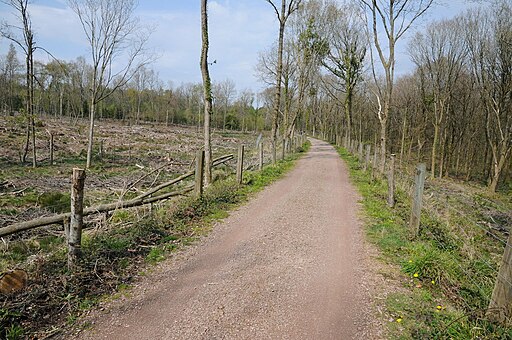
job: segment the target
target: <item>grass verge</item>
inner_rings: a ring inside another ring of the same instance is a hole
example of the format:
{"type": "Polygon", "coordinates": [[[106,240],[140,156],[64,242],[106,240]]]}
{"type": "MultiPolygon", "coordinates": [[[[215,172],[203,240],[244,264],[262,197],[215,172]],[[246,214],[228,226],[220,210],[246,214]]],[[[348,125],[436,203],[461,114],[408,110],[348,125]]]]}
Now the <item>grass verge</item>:
{"type": "Polygon", "coordinates": [[[30,284],[23,292],[9,296],[0,296],[0,339],[45,338],[60,333],[64,327],[74,325],[82,314],[104,300],[114,299],[130,294],[130,285],[136,277],[141,276],[155,264],[164,260],[175,251],[192,243],[209,232],[214,222],[228,216],[228,212],[246,201],[254,194],[281,177],[294,166],[295,162],[310,146],[309,142],[295,153],[274,165],[265,166],[262,171],[244,172],[244,185],[239,186],[232,177],[216,182],[207,189],[201,198],[189,197],[144,208],[117,211],[95,229],[84,233],[82,241],[82,258],[76,271],[69,272],[66,263],[66,248],[61,236],[46,236],[42,238],[9,242],[8,248],[0,251],[0,262],[6,267],[20,266],[30,274],[30,284]]]}
{"type": "Polygon", "coordinates": [[[411,242],[407,226],[410,209],[409,197],[403,191],[397,190],[397,204],[393,209],[386,205],[387,183],[381,179],[372,180],[370,172],[364,172],[356,157],[351,156],[344,148],[338,148],[339,153],[349,166],[352,181],[363,197],[363,209],[366,219],[365,231],[368,239],[377,246],[385,263],[399,267],[402,275],[400,280],[406,288],[401,292],[388,295],[385,305],[389,319],[387,330],[387,337],[393,339],[512,339],[512,329],[487,321],[485,313],[495,280],[495,272],[485,264],[496,262],[496,254],[485,250],[483,239],[489,236],[474,234],[476,239],[462,243],[456,233],[461,231],[443,220],[422,214],[420,236],[411,242]],[[470,256],[476,253],[480,256],[470,256]]]}

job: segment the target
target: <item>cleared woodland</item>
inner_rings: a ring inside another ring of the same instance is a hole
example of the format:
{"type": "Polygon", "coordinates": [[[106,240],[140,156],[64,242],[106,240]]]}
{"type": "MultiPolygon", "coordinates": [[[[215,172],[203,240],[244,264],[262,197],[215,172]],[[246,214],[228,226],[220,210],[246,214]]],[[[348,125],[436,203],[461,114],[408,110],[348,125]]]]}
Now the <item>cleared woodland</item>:
{"type": "MultiPolygon", "coordinates": [[[[209,60],[208,1],[201,1],[201,70],[204,82],[173,85],[170,79],[161,79],[157,70],[151,67],[152,56],[144,53],[150,32],[137,24],[135,0],[67,1],[81,23],[90,55],[72,60],[34,60],[34,52],[45,48],[36,44],[29,0],[1,0],[14,11],[18,25],[2,23],[0,36],[12,44],[0,61],[0,228],[10,224],[68,210],[71,168],[87,167],[86,204],[114,202],[133,197],[154,185],[192,170],[197,150],[206,151],[206,186],[210,185],[211,160],[226,153],[235,154],[238,143],[247,145],[249,165],[258,165],[257,146],[263,137],[266,158],[277,162],[280,150],[290,150],[297,136],[307,134],[347,148],[361,155],[371,149],[371,162],[380,175],[370,177],[371,184],[380,183],[378,176],[388,176],[391,158],[395,160],[402,192],[408,193],[416,166],[423,162],[427,168],[426,213],[419,229],[433,253],[445,255],[447,240],[462,260],[482,253],[489,271],[484,271],[478,261],[463,262],[464,271],[453,274],[487,281],[464,290],[466,282],[444,285],[444,293],[462,311],[460,320],[487,320],[484,310],[499,272],[500,257],[510,249],[505,240],[510,236],[512,191],[512,4],[506,0],[482,2],[450,19],[429,21],[429,13],[440,5],[436,1],[332,0],[261,0],[275,19],[275,44],[262,47],[254,72],[266,88],[258,92],[237,89],[234,81],[211,79],[208,68],[217,62],[209,60]],[[399,61],[408,58],[413,66],[405,73],[399,61]],[[470,240],[459,241],[457,231],[470,240]],[[117,57],[128,54],[124,65],[117,57]],[[109,28],[97,33],[97,27],[109,28]]],[[[49,228],[42,246],[37,232],[5,239],[0,272],[14,267],[17,260],[11,241],[22,250],[38,251],[53,242],[56,230],[49,228]]],[[[108,218],[122,225],[125,218],[137,222],[137,217],[120,215],[88,220],[98,230],[108,218]]],[[[404,201],[398,197],[398,205],[388,214],[400,226],[404,201]]],[[[225,177],[233,163],[211,172],[212,181],[225,177]]],[[[214,190],[221,198],[232,187],[214,190]]],[[[385,194],[377,190],[371,199],[385,194]]],[[[4,320],[17,317],[7,313],[4,320]]]]}

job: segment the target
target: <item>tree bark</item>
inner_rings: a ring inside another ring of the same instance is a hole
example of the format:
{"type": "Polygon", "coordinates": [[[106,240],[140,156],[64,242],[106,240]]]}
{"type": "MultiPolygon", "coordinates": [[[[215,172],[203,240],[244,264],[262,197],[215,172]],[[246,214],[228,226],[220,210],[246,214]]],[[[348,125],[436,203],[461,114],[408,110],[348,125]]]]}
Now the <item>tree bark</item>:
{"type": "Polygon", "coordinates": [[[489,187],[489,192],[496,192],[497,187],[507,158],[507,155],[510,151],[510,149],[506,151],[502,150],[502,152],[498,155],[496,150],[497,148],[493,146],[493,155],[492,160],[493,158],[491,173],[492,173],[491,177],[491,181],[489,187]]]}
{"type": "Polygon", "coordinates": [[[71,194],[71,218],[69,227],[68,244],[68,268],[72,268],[76,263],[76,262],[81,255],[81,240],[83,224],[83,213],[84,187],[86,175],[85,170],[75,168],[73,170],[71,194]]]}
{"type": "Polygon", "coordinates": [[[210,122],[213,106],[211,87],[211,81],[208,68],[208,51],[209,47],[208,28],[207,0],[201,0],[201,20],[202,42],[202,46],[201,59],[200,63],[203,81],[203,87],[205,104],[204,109],[204,132],[205,164],[204,168],[205,180],[205,187],[209,186],[211,182],[211,159],[212,155],[211,148],[210,122]]]}
{"type": "Polygon", "coordinates": [[[92,95],[91,93],[91,100],[90,113],[89,122],[88,143],[87,152],[86,169],[89,169],[92,163],[93,144],[94,132],[94,125],[95,115],[96,105],[95,98],[96,96],[94,92],[92,95]]]}
{"type": "Polygon", "coordinates": [[[286,6],[286,0],[282,0],[282,9],[281,16],[279,19],[280,25],[279,29],[278,52],[278,57],[276,77],[276,86],[273,107],[273,117],[271,133],[272,151],[272,162],[275,164],[277,160],[276,150],[277,146],[277,136],[278,124],[279,112],[281,97],[282,70],[283,56],[284,32],[285,27],[284,14],[286,6]]]}

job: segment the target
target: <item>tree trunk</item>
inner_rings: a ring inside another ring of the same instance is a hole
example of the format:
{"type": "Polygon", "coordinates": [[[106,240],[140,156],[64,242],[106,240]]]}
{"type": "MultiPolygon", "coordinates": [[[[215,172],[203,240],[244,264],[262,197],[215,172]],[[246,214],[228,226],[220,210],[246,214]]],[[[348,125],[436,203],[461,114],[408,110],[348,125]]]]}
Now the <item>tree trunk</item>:
{"type": "Polygon", "coordinates": [[[36,145],[35,126],[35,119],[33,115],[31,117],[31,122],[32,148],[32,167],[35,168],[37,167],[36,145]]]}
{"type": "Polygon", "coordinates": [[[286,1],[282,0],[281,17],[280,15],[279,21],[280,25],[279,29],[278,50],[278,55],[276,75],[276,83],[275,96],[273,106],[273,118],[271,134],[272,150],[272,163],[276,164],[277,158],[276,152],[277,144],[277,136],[278,122],[279,112],[281,97],[281,88],[283,68],[283,49],[284,39],[285,21],[286,1]]]}
{"type": "Polygon", "coordinates": [[[201,0],[201,19],[202,41],[201,64],[201,69],[203,81],[204,98],[205,102],[204,113],[204,137],[205,159],[205,165],[204,169],[205,179],[205,186],[208,186],[211,182],[211,159],[212,155],[211,150],[210,120],[213,108],[212,104],[211,81],[208,68],[208,51],[209,47],[208,28],[207,0],[201,0]]]}
{"type": "Polygon", "coordinates": [[[442,178],[444,170],[446,158],[446,142],[447,144],[446,137],[446,131],[442,131],[441,134],[440,154],[439,169],[439,171],[438,178],[442,178]]]}
{"type": "Polygon", "coordinates": [[[30,122],[31,126],[32,140],[32,163],[33,169],[37,167],[36,147],[35,124],[34,99],[34,78],[33,55],[33,44],[31,31],[28,38],[28,45],[29,45],[27,57],[28,67],[28,101],[30,122]]]}
{"type": "Polygon", "coordinates": [[[352,95],[347,93],[345,97],[344,105],[346,120],[346,124],[347,136],[351,141],[352,133],[352,95]]]}
{"type": "Polygon", "coordinates": [[[88,142],[87,153],[86,168],[89,169],[92,163],[93,142],[94,130],[94,123],[96,104],[95,99],[95,95],[94,92],[91,96],[91,100],[89,128],[88,142]]]}
{"type": "Polygon", "coordinates": [[[384,115],[380,121],[381,128],[380,135],[380,170],[381,174],[385,174],[386,155],[386,151],[387,133],[386,135],[387,129],[387,116],[384,115]]]}
{"type": "Polygon", "coordinates": [[[59,115],[62,119],[63,115],[63,91],[64,90],[60,89],[59,102],[59,115]]]}
{"type": "Polygon", "coordinates": [[[435,119],[434,126],[434,133],[432,149],[431,156],[431,178],[434,179],[435,177],[436,162],[437,150],[437,146],[439,138],[440,125],[437,116],[437,106],[434,102],[435,119]]]}
{"type": "Polygon", "coordinates": [[[497,187],[506,161],[507,155],[510,150],[504,150],[504,147],[498,157],[497,147],[493,146],[493,157],[491,173],[492,173],[491,181],[489,187],[489,191],[493,193],[496,192],[497,187]]]}
{"type": "Polygon", "coordinates": [[[407,110],[403,117],[402,134],[400,150],[400,167],[402,166],[403,162],[404,155],[405,149],[406,130],[407,117],[407,110]]]}
{"type": "Polygon", "coordinates": [[[227,110],[227,106],[225,106],[223,112],[223,127],[222,131],[225,132],[226,130],[226,122],[227,110]]]}
{"type": "Polygon", "coordinates": [[[69,227],[68,248],[68,268],[71,269],[75,266],[77,261],[81,255],[81,245],[83,222],[83,211],[84,187],[86,174],[84,170],[75,168],[73,171],[71,195],[71,218],[69,227]]]}
{"type": "Polygon", "coordinates": [[[26,135],[24,149],[23,154],[21,158],[21,162],[24,164],[26,161],[26,159],[28,152],[30,140],[31,123],[31,119],[29,117],[27,112],[27,116],[26,135]]]}

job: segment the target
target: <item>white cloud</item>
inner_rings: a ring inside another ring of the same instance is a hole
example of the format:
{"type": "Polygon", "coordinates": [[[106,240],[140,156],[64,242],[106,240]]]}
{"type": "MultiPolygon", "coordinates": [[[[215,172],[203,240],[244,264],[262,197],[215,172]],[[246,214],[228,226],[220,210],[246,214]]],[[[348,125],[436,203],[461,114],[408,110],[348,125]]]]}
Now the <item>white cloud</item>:
{"type": "MultiPolygon", "coordinates": [[[[253,65],[256,63],[258,52],[268,46],[274,38],[277,31],[277,25],[274,21],[273,13],[267,8],[256,7],[249,1],[211,1],[208,8],[209,14],[209,30],[210,44],[209,59],[211,63],[214,59],[218,62],[210,67],[213,82],[228,78],[233,79],[240,89],[248,87],[254,89],[260,88],[258,82],[253,76],[253,65]]],[[[146,11],[141,15],[144,23],[157,23],[157,27],[151,38],[151,44],[160,56],[155,65],[163,78],[167,78],[175,83],[188,82],[197,82],[201,80],[199,62],[201,45],[200,16],[199,6],[193,10],[176,12],[168,11],[146,11]]]]}
{"type": "MultiPolygon", "coordinates": [[[[253,67],[256,63],[259,51],[268,47],[276,37],[278,28],[273,11],[264,1],[246,0],[231,1],[227,0],[209,1],[210,61],[218,60],[211,68],[213,82],[229,78],[236,82],[240,89],[247,88],[257,90],[260,86],[253,74],[253,67]]],[[[199,2],[175,5],[168,1],[163,7],[160,2],[141,3],[137,12],[142,24],[155,29],[149,40],[149,48],[159,57],[153,66],[166,84],[169,80],[176,84],[184,82],[201,82],[199,63],[201,42],[199,2]]],[[[33,23],[37,45],[44,47],[59,59],[73,60],[80,56],[89,57],[89,47],[80,23],[76,15],[67,5],[65,0],[50,0],[30,5],[29,10],[33,23]]],[[[0,19],[14,20],[11,12],[4,5],[0,5],[0,19]]],[[[1,41],[0,54],[5,53],[8,45],[1,41]]],[[[44,61],[50,60],[46,55],[39,53],[36,57],[44,61]]]]}
{"type": "MultiPolygon", "coordinates": [[[[237,85],[238,89],[249,88],[256,90],[262,86],[254,76],[254,68],[260,51],[268,48],[277,37],[278,26],[274,11],[264,0],[209,0],[210,61],[217,60],[217,63],[211,66],[212,81],[219,81],[230,77],[237,85]]],[[[136,14],[140,16],[141,23],[155,28],[149,42],[150,47],[160,58],[152,65],[166,84],[169,80],[176,84],[183,82],[201,82],[199,62],[201,43],[199,1],[183,0],[162,1],[156,0],[141,0],[136,14]]],[[[37,44],[46,48],[59,58],[72,61],[81,55],[89,58],[88,45],[77,17],[67,5],[65,0],[40,0],[30,5],[37,44]]],[[[469,6],[466,1],[454,0],[448,5],[435,7],[425,21],[435,20],[442,17],[453,16],[469,6]]],[[[397,61],[397,72],[410,69],[406,52],[407,38],[399,43],[397,61]]],[[[12,10],[0,3],[0,20],[6,19],[13,23],[12,10]]],[[[5,40],[0,40],[0,54],[5,54],[8,45],[5,40]]]]}
{"type": "Polygon", "coordinates": [[[69,7],[59,8],[33,4],[30,8],[30,13],[36,38],[37,45],[43,47],[51,52],[58,58],[67,60],[74,59],[79,56],[88,54],[88,45],[84,35],[82,27],[75,13],[69,7]]]}

